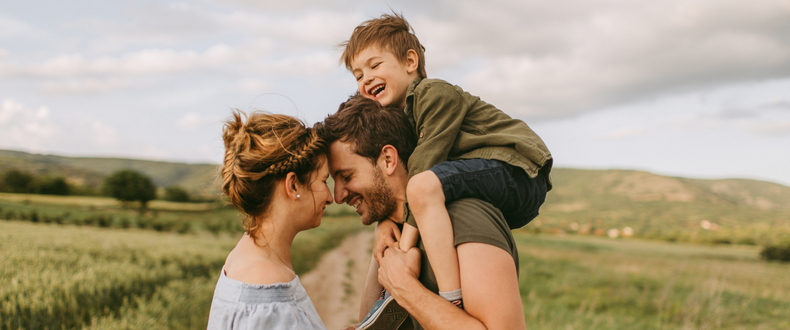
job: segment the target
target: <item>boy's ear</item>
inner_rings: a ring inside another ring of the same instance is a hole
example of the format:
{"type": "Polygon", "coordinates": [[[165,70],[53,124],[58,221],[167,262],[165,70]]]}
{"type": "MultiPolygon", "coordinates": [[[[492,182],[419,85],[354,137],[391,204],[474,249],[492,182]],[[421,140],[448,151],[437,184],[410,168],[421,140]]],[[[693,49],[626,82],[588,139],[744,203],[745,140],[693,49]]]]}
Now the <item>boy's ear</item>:
{"type": "Polygon", "coordinates": [[[409,49],[407,52],[406,57],[406,65],[407,73],[410,74],[414,72],[418,69],[419,63],[419,57],[417,53],[413,49],[409,49]]]}
{"type": "Polygon", "coordinates": [[[378,160],[378,164],[388,175],[392,175],[395,171],[399,165],[399,158],[398,153],[394,146],[390,145],[385,145],[382,149],[378,160]]]}

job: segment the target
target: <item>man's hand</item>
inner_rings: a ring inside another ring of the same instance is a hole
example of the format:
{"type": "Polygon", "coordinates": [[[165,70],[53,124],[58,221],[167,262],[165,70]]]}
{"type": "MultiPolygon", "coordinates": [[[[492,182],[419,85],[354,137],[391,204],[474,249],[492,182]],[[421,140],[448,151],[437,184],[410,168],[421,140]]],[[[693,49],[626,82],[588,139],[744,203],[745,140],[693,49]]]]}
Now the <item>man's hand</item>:
{"type": "Polygon", "coordinates": [[[374,258],[378,261],[384,256],[384,252],[388,247],[397,246],[397,241],[400,241],[401,233],[396,224],[390,220],[382,220],[377,223],[376,230],[376,234],[374,248],[374,258]]]}
{"type": "Polygon", "coordinates": [[[397,300],[402,292],[408,292],[407,286],[415,283],[419,284],[418,280],[418,276],[420,272],[420,264],[421,256],[419,248],[412,248],[407,251],[403,251],[397,246],[393,246],[384,251],[384,255],[379,261],[380,265],[378,273],[378,281],[397,300]]]}

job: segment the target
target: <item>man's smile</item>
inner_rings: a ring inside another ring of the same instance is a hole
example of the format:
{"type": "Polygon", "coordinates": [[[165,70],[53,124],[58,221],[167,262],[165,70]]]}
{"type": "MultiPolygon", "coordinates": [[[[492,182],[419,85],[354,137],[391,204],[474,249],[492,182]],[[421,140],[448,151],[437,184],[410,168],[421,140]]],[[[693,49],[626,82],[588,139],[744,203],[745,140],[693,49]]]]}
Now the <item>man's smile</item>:
{"type": "Polygon", "coordinates": [[[356,196],[350,200],[347,204],[353,207],[354,207],[356,212],[359,212],[359,207],[362,202],[362,198],[358,196],[356,196]]]}

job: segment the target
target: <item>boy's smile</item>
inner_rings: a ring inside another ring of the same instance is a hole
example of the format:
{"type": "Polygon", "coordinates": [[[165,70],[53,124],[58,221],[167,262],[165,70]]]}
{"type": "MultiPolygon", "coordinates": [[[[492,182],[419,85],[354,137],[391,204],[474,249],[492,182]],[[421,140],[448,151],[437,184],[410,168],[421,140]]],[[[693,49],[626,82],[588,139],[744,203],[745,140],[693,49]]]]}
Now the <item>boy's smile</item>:
{"type": "Polygon", "coordinates": [[[376,100],[383,106],[395,106],[405,108],[405,100],[408,88],[412,81],[418,77],[417,70],[417,53],[410,49],[406,61],[402,63],[391,51],[381,51],[377,46],[370,46],[361,51],[351,62],[351,68],[357,82],[360,94],[364,97],[376,100]]]}

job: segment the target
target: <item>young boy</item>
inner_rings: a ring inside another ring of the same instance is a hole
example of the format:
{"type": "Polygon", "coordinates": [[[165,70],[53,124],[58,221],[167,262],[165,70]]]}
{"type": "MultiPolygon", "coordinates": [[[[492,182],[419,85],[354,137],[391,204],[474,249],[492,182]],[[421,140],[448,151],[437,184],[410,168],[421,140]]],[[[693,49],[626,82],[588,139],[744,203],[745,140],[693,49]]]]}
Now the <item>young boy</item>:
{"type": "Polygon", "coordinates": [[[356,78],[360,96],[376,100],[383,106],[396,106],[403,109],[416,130],[417,145],[407,164],[410,179],[407,188],[407,203],[402,234],[398,235],[397,227],[390,221],[383,221],[378,224],[375,253],[377,260],[383,253],[387,241],[398,240],[399,247],[404,250],[414,247],[420,235],[438,282],[439,295],[463,309],[461,282],[452,225],[444,204],[462,198],[478,198],[493,204],[503,213],[511,229],[520,228],[537,216],[547,191],[551,189],[549,174],[552,164],[551,154],[541,139],[521,120],[513,119],[500,110],[455,86],[439,79],[427,79],[422,46],[406,20],[399,14],[386,15],[369,20],[356,27],[350,39],[341,46],[346,46],[341,59],[356,78]]]}

